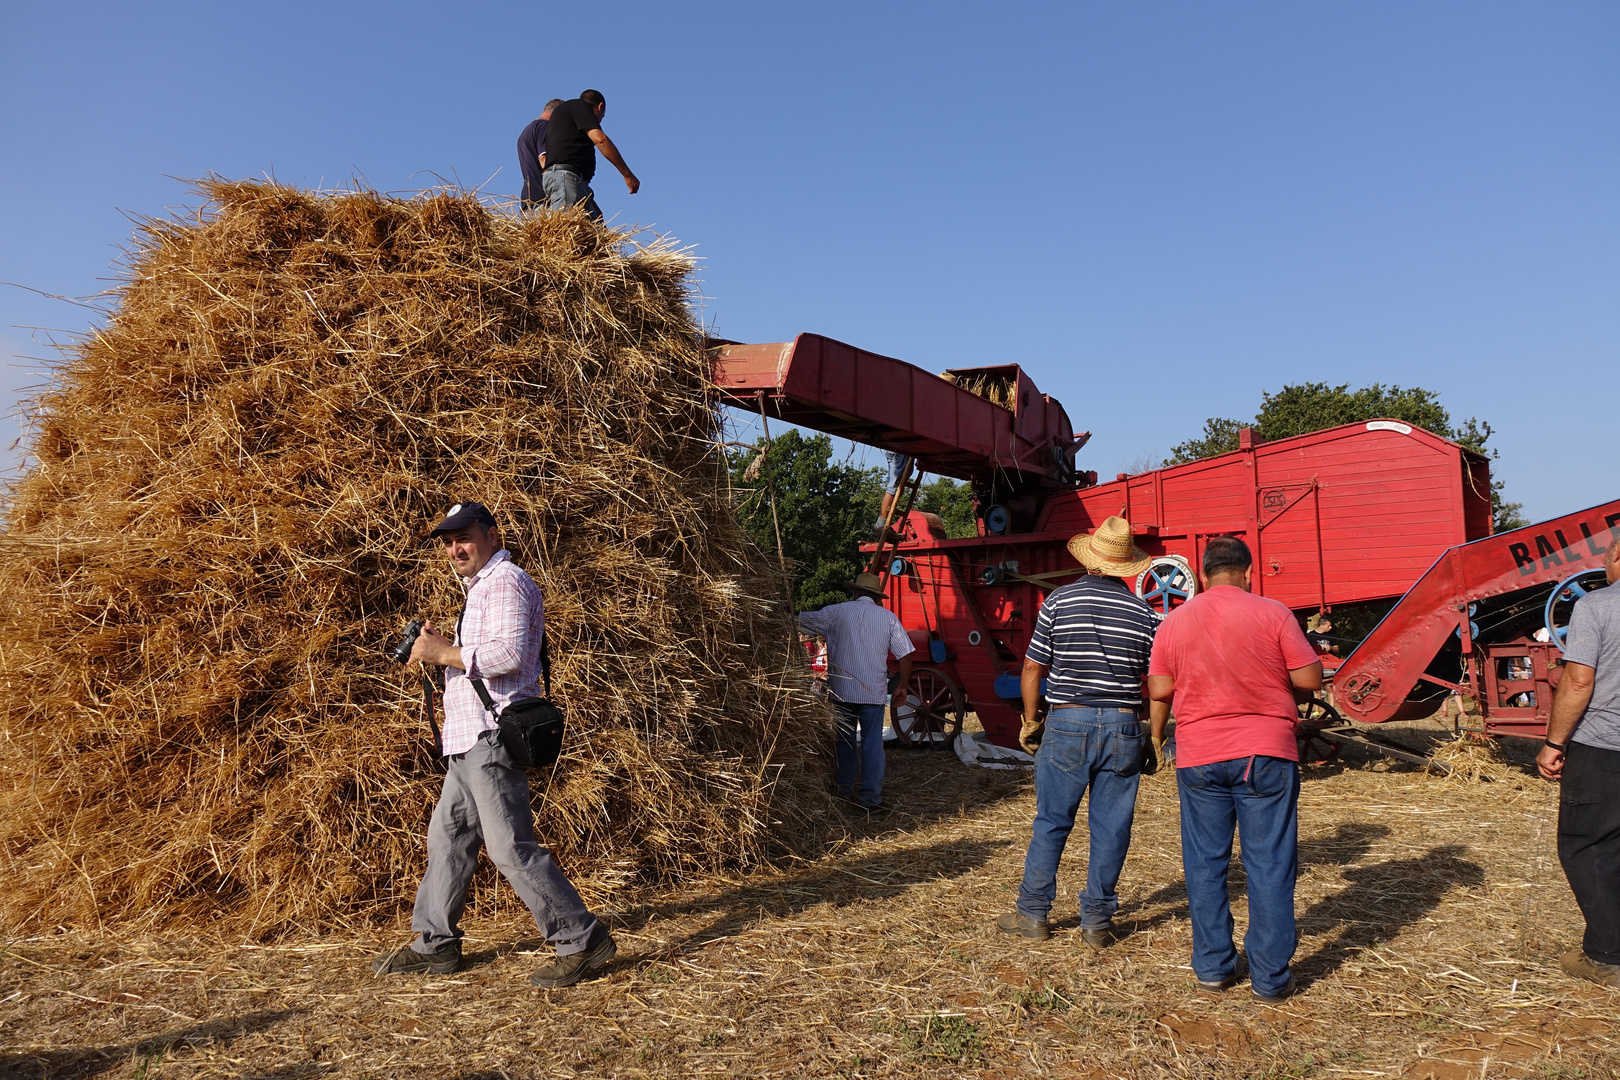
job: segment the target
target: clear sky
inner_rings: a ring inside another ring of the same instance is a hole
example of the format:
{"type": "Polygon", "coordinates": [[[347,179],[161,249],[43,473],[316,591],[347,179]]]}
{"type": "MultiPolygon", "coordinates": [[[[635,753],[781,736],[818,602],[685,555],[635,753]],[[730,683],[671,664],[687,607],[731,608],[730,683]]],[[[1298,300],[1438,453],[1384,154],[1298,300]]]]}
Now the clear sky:
{"type": "MultiPolygon", "coordinates": [[[[932,369],[1017,361],[1094,436],[1080,463],[1107,476],[1165,452],[1213,415],[1252,417],[1262,390],[1302,381],[1415,384],[1437,390],[1454,416],[1489,420],[1511,497],[1535,520],[1620,496],[1613,440],[1620,297],[1620,6],[1612,2],[948,3],[305,4],[8,2],[0,10],[0,279],[78,298],[105,288],[132,221],[189,202],[183,178],[210,174],[408,191],[449,179],[504,195],[520,188],[514,139],[547,98],[598,87],[610,104],[604,124],[644,184],[632,198],[604,162],[596,187],[607,215],[675,235],[701,255],[706,320],[717,335],[756,342],[816,331],[932,369]]],[[[37,326],[83,332],[93,313],[8,286],[0,288],[1,402],[13,400],[41,371],[37,326]]]]}

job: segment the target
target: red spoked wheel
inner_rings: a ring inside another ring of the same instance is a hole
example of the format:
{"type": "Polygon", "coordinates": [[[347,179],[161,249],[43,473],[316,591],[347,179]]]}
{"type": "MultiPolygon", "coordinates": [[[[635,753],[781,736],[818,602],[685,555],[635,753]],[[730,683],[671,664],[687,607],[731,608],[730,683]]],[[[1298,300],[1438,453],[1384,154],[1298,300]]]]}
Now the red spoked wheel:
{"type": "Polygon", "coordinates": [[[965,699],[959,687],[942,671],[931,668],[913,669],[902,703],[892,709],[893,727],[900,742],[908,746],[951,748],[962,727],[966,711],[965,699]]]}
{"type": "Polygon", "coordinates": [[[1314,697],[1298,707],[1299,718],[1296,728],[1300,765],[1325,765],[1337,758],[1342,749],[1342,742],[1333,739],[1330,732],[1325,730],[1345,723],[1342,716],[1327,702],[1314,697]]]}

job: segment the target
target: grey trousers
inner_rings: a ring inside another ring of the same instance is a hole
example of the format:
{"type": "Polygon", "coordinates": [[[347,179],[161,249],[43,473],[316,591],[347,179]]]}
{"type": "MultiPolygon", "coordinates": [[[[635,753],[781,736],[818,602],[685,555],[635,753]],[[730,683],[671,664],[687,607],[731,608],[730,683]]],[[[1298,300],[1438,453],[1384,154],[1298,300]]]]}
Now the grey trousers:
{"type": "Polygon", "coordinates": [[[427,837],[428,866],[416,896],[411,929],[420,936],[411,947],[419,953],[431,953],[462,937],[459,925],[481,845],[530,911],[541,933],[561,957],[584,951],[597,922],[548,852],[535,838],[527,773],[515,767],[495,731],[485,732],[468,752],[446,758],[447,771],[441,795],[431,818],[427,837]]]}
{"type": "Polygon", "coordinates": [[[542,176],[544,194],[548,207],[556,211],[583,204],[586,214],[594,220],[603,221],[603,215],[594,198],[594,194],[587,181],[573,170],[560,166],[546,168],[542,176]]]}

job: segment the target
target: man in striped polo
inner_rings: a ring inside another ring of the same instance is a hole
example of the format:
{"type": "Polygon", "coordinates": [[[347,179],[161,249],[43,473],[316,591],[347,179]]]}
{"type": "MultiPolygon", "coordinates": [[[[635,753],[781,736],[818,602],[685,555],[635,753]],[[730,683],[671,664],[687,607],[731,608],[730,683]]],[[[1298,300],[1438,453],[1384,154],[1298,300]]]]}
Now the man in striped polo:
{"type": "Polygon", "coordinates": [[[1089,788],[1089,851],[1086,885],[1080,897],[1082,941],[1099,949],[1113,943],[1117,884],[1128,849],[1140,774],[1157,769],[1155,750],[1168,718],[1168,706],[1154,702],[1149,709],[1153,746],[1140,723],[1144,706],[1143,683],[1157,626],[1156,616],[1122,579],[1136,577],[1152,560],[1133,544],[1129,521],[1117,516],[1107,518],[1094,533],[1075,536],[1067,546],[1087,572],[1079,581],[1053,591],[1041,606],[1022,672],[1025,747],[1035,753],[1036,816],[1015,912],[998,917],[999,930],[1033,939],[1050,938],[1048,916],[1055,897],[1057,869],[1082,798],[1089,788]],[[1043,677],[1050,709],[1038,749],[1030,741],[1039,729],[1038,707],[1043,677]]]}

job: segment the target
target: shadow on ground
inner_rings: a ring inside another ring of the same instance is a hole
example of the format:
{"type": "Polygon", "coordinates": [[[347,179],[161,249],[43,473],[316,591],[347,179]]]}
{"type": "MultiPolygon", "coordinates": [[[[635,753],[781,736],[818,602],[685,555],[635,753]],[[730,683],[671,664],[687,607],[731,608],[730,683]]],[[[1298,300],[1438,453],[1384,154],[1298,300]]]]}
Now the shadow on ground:
{"type": "Polygon", "coordinates": [[[886,772],[883,785],[883,801],[892,807],[890,814],[869,817],[863,812],[852,809],[843,813],[843,821],[854,833],[864,835],[920,829],[947,818],[956,819],[1033,790],[1032,771],[1024,769],[1002,770],[964,766],[950,749],[902,747],[891,743],[886,756],[886,772]]]}
{"type": "MultiPolygon", "coordinates": [[[[612,920],[614,929],[637,931],[651,923],[700,917],[706,920],[695,928],[681,931],[654,955],[627,956],[621,952],[620,966],[692,952],[709,942],[732,936],[765,918],[783,918],[823,903],[842,905],[885,900],[899,896],[917,885],[963,876],[983,866],[1003,848],[1007,842],[959,839],[888,851],[860,858],[818,862],[802,869],[710,895],[638,906],[612,920]]],[[[521,950],[544,948],[544,942],[529,939],[515,946],[521,950]]],[[[494,958],[495,952],[469,956],[470,963],[494,958]]]]}
{"type": "Polygon", "coordinates": [[[1460,857],[1467,849],[1459,845],[1442,845],[1416,858],[1388,861],[1342,871],[1352,881],[1349,887],[1317,902],[1298,917],[1299,932],[1314,935],[1342,926],[1341,933],[1312,955],[1295,961],[1295,970],[1306,985],[1333,972],[1353,954],[1396,937],[1401,930],[1432,912],[1451,888],[1479,886],[1486,878],[1482,867],[1460,857]]]}
{"type": "MultiPolygon", "coordinates": [[[[1316,865],[1350,866],[1366,856],[1375,842],[1390,835],[1391,827],[1381,823],[1351,822],[1339,824],[1331,835],[1305,838],[1299,842],[1299,860],[1301,868],[1316,865]]],[[[1188,918],[1185,880],[1178,880],[1137,901],[1122,904],[1115,921],[1132,932],[1147,930],[1165,923],[1188,918]],[[1145,918],[1132,919],[1132,913],[1151,910],[1161,905],[1171,905],[1145,918]]],[[[1235,851],[1228,877],[1229,896],[1240,897],[1246,888],[1246,878],[1239,855],[1235,851]]]]}
{"type": "MultiPolygon", "coordinates": [[[[97,1076],[133,1063],[137,1075],[160,1075],[161,1063],[178,1047],[202,1044],[225,1045],[242,1036],[265,1030],[283,1021],[302,1014],[303,1010],[277,1010],[256,1012],[176,1029],[123,1045],[71,1048],[0,1054],[0,1076],[17,1080],[74,1080],[97,1076]]],[[[255,1080],[290,1080],[307,1074],[304,1066],[260,1075],[255,1080]]]]}

